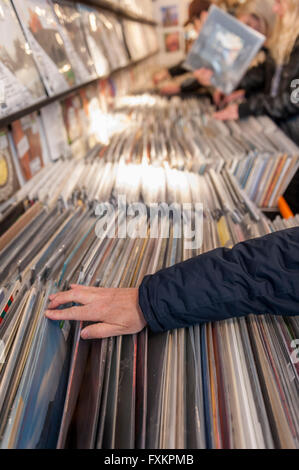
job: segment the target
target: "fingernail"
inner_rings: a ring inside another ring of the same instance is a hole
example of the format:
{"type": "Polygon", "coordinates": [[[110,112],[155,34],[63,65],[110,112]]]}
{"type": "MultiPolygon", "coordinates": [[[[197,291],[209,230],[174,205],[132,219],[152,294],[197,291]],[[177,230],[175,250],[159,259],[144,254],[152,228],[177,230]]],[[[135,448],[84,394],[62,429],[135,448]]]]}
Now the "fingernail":
{"type": "Polygon", "coordinates": [[[51,316],[51,317],[55,316],[56,312],[55,312],[52,310],[48,310],[46,311],[45,312],[45,316],[51,316]]]}
{"type": "Polygon", "coordinates": [[[81,333],[81,338],[85,340],[87,340],[89,336],[87,331],[83,330],[81,333]]]}

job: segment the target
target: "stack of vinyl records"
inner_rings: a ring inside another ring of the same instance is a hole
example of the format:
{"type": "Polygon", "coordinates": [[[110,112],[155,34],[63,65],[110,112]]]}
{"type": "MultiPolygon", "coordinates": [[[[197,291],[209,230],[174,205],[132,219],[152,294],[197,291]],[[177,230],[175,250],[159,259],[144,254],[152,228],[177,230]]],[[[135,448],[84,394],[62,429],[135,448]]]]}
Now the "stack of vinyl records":
{"type": "Polygon", "coordinates": [[[299,368],[296,356],[296,339],[299,333],[299,318],[262,316],[256,311],[250,317],[203,325],[156,335],[147,330],[137,335],[87,342],[80,339],[83,323],[51,322],[44,315],[50,294],[74,284],[99,287],[138,287],[145,275],[221,246],[229,248],[242,241],[298,224],[299,218],[269,222],[239,187],[233,175],[224,167],[220,173],[211,167],[202,175],[192,169],[198,160],[192,149],[200,148],[201,142],[187,141],[183,131],[193,132],[194,121],[205,119],[205,104],[188,120],[179,102],[168,104],[153,97],[135,97],[135,101],[124,99],[121,106],[129,106],[128,127],[112,137],[108,145],[98,145],[81,161],[58,161],[43,169],[17,193],[16,200],[28,199],[34,204],[0,239],[0,346],[0,439],[2,448],[103,448],[110,449],[217,448],[299,448],[298,379],[299,368]],[[162,202],[177,208],[187,204],[192,208],[190,218],[169,218],[163,209],[156,217],[157,235],[152,237],[146,212],[162,202]],[[190,244],[188,225],[199,203],[203,203],[203,242],[197,246],[190,244]],[[143,204],[145,211],[134,226],[134,216],[124,213],[132,229],[130,235],[122,239],[123,210],[138,202],[143,204]]]}
{"type": "Polygon", "coordinates": [[[284,193],[297,170],[299,165],[299,149],[268,117],[264,116],[239,121],[219,122],[212,118],[213,108],[206,102],[193,99],[182,101],[178,99],[174,99],[169,102],[163,98],[159,99],[145,95],[137,100],[133,98],[120,99],[118,105],[122,109],[128,111],[132,105],[138,110],[140,121],[142,114],[155,133],[159,132],[160,140],[164,138],[164,142],[175,151],[167,154],[183,155],[182,165],[186,165],[186,156],[192,156],[192,170],[202,173],[211,167],[218,172],[225,168],[229,169],[250,199],[262,208],[277,208],[278,199],[284,193]],[[178,141],[180,147],[173,148],[178,141]]]}

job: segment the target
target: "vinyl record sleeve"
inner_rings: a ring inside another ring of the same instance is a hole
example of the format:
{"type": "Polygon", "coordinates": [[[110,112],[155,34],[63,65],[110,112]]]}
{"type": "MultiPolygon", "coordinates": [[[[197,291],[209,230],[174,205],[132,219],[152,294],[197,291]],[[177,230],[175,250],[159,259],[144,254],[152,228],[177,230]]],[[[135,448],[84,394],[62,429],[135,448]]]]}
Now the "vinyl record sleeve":
{"type": "Polygon", "coordinates": [[[56,15],[58,26],[58,30],[64,42],[66,51],[76,76],[76,83],[78,84],[86,82],[97,78],[97,76],[93,62],[91,57],[89,51],[80,16],[81,16],[76,6],[64,0],[60,0],[59,2],[53,1],[53,8],[56,15]]]}
{"type": "Polygon", "coordinates": [[[4,129],[0,131],[0,202],[6,201],[8,199],[19,189],[19,184],[15,167],[9,144],[8,135],[8,131],[4,129]]]}
{"type": "Polygon", "coordinates": [[[99,142],[102,129],[100,122],[102,118],[103,114],[100,106],[100,102],[98,89],[98,85],[96,82],[95,84],[91,84],[83,89],[79,90],[79,94],[83,105],[81,114],[81,118],[85,124],[85,130],[84,130],[88,143],[88,148],[91,149],[99,142]]]}
{"type": "Polygon", "coordinates": [[[109,60],[111,71],[124,66],[126,66],[129,60],[128,54],[124,43],[124,39],[121,26],[116,16],[107,12],[102,12],[98,11],[98,19],[102,25],[102,42],[105,48],[106,53],[109,60]]]}
{"type": "Polygon", "coordinates": [[[82,381],[82,385],[76,411],[76,420],[75,424],[76,436],[76,441],[71,444],[78,449],[95,449],[97,433],[97,426],[99,418],[99,411],[103,393],[104,379],[106,364],[108,344],[108,339],[100,340],[95,340],[90,345],[90,354],[85,369],[85,374],[82,381]],[[85,419],[88,415],[89,419],[85,419]]]}
{"type": "Polygon", "coordinates": [[[72,357],[70,365],[69,376],[64,406],[57,443],[57,449],[61,449],[69,447],[72,447],[74,438],[70,432],[71,423],[73,419],[77,401],[82,383],[88,354],[90,348],[90,344],[81,340],[82,322],[77,322],[76,329],[74,335],[74,340],[72,353],[72,357]]]}
{"type": "Polygon", "coordinates": [[[209,15],[205,23],[197,40],[193,46],[187,58],[185,63],[188,69],[195,70],[204,67],[213,70],[214,74],[212,80],[212,85],[221,90],[226,94],[230,94],[237,86],[246,72],[255,56],[265,41],[265,37],[237,20],[231,15],[223,11],[214,5],[209,9],[209,15]]]}
{"type": "Polygon", "coordinates": [[[68,137],[68,142],[70,146],[73,157],[83,157],[86,152],[87,148],[87,132],[85,135],[87,117],[82,107],[82,100],[80,94],[75,95],[65,99],[62,106],[63,111],[63,115],[68,137]]]}
{"type": "Polygon", "coordinates": [[[126,42],[132,60],[137,61],[143,58],[147,55],[147,48],[145,35],[142,24],[131,20],[124,19],[123,24],[126,42]]]}
{"type": "Polygon", "coordinates": [[[12,123],[12,135],[24,178],[28,181],[44,167],[44,158],[42,145],[39,131],[38,118],[37,114],[33,113],[18,120],[12,123]]]}
{"type": "Polygon", "coordinates": [[[109,63],[106,57],[105,50],[103,43],[102,33],[103,27],[99,18],[97,10],[94,9],[81,4],[80,3],[79,9],[87,42],[92,59],[98,76],[102,77],[106,75],[110,72],[110,68],[109,63]]]}
{"type": "Polygon", "coordinates": [[[66,158],[71,155],[71,151],[70,147],[68,143],[68,139],[63,117],[61,105],[59,102],[54,102],[45,107],[41,109],[41,114],[43,126],[49,151],[50,157],[53,161],[55,161],[63,157],[66,158]]]}
{"type": "Polygon", "coordinates": [[[49,96],[61,93],[75,85],[75,74],[73,70],[62,38],[59,32],[55,16],[50,3],[46,0],[12,0],[15,7],[24,31],[27,40],[31,48],[38,68],[49,96]]]}
{"type": "Polygon", "coordinates": [[[46,97],[45,91],[32,56],[32,52],[26,40],[14,10],[9,0],[1,0],[0,3],[0,119],[6,116],[26,108],[46,97]]]}

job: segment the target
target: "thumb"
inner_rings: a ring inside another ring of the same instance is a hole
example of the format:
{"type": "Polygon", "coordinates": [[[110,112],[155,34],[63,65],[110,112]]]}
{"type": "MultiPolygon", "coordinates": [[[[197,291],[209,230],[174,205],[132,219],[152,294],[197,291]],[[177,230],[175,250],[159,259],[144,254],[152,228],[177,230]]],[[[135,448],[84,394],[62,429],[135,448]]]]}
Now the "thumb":
{"type": "Polygon", "coordinates": [[[105,323],[101,323],[97,324],[91,325],[82,330],[81,334],[81,338],[84,340],[98,339],[102,339],[111,337],[120,336],[124,334],[124,333],[119,326],[107,324],[105,323]]]}

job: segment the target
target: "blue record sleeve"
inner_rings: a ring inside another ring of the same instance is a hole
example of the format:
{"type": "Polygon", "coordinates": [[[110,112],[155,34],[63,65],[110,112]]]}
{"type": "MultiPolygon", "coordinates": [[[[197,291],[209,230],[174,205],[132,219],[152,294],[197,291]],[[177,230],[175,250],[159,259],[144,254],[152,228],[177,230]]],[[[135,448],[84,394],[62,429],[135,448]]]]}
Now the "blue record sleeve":
{"type": "Polygon", "coordinates": [[[230,94],[239,84],[253,60],[265,41],[265,36],[250,28],[219,8],[213,5],[210,9],[208,17],[197,40],[194,44],[185,62],[184,66],[188,69],[193,71],[201,68],[207,68],[213,70],[212,85],[224,92],[226,94],[230,94]]]}

